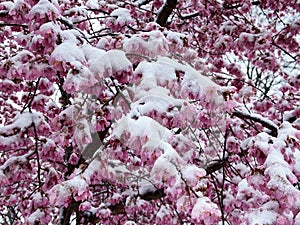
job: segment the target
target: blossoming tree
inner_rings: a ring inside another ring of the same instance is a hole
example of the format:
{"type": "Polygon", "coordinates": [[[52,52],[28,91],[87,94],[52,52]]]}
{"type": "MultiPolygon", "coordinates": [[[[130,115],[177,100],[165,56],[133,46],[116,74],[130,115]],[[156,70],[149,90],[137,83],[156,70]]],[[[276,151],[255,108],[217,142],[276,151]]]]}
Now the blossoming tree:
{"type": "Polygon", "coordinates": [[[281,225],[300,224],[300,108],[299,55],[300,1],[244,0],[134,0],[80,1],[68,0],[17,0],[0,2],[0,87],[0,224],[127,224],[277,224],[281,225]]]}

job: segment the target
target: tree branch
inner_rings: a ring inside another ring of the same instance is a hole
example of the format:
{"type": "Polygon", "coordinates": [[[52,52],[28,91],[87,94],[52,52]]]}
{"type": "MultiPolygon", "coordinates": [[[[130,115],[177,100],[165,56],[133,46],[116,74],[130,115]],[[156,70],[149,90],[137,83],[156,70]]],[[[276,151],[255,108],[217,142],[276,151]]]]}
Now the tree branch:
{"type": "MultiPolygon", "coordinates": [[[[229,5],[228,3],[224,3],[223,8],[227,10],[240,8],[241,6],[242,8],[243,4],[229,5]]],[[[258,0],[257,1],[253,1],[250,3],[254,6],[256,6],[260,5],[261,2],[258,0]]]]}
{"type": "Polygon", "coordinates": [[[190,14],[180,16],[180,19],[184,19],[183,20],[192,18],[196,17],[200,15],[199,12],[195,12],[190,14]]]}
{"type": "Polygon", "coordinates": [[[153,0],[142,0],[144,1],[139,1],[139,3],[137,3],[137,7],[140,7],[147,4],[151,2],[153,0]]]}
{"type": "Polygon", "coordinates": [[[157,23],[161,26],[164,27],[166,25],[168,18],[176,7],[177,3],[177,0],[167,0],[165,4],[162,8],[158,15],[156,22],[157,23]]]}
{"type": "Polygon", "coordinates": [[[79,207],[80,203],[75,201],[73,198],[71,202],[67,207],[63,206],[61,207],[60,216],[58,221],[59,225],[68,225],[70,224],[70,220],[73,212],[79,207]]]}
{"type": "MultiPolygon", "coordinates": [[[[149,188],[148,190],[141,194],[137,194],[136,197],[140,197],[142,199],[148,201],[157,200],[161,198],[166,196],[164,192],[164,188],[156,188],[152,187],[154,188],[149,188]]],[[[207,164],[204,168],[206,171],[206,175],[209,175],[225,166],[226,162],[226,158],[223,160],[214,160],[207,164]]],[[[111,211],[112,215],[117,215],[125,213],[125,204],[124,206],[125,198],[124,201],[120,201],[119,203],[114,204],[107,207],[111,211]]],[[[90,212],[89,213],[85,213],[85,214],[88,218],[86,219],[89,219],[89,217],[93,217],[94,219],[94,215],[90,212]]]]}
{"type": "Polygon", "coordinates": [[[241,119],[245,120],[249,120],[260,123],[263,127],[267,128],[271,131],[270,135],[274,137],[276,137],[278,134],[278,127],[270,121],[265,120],[262,118],[258,117],[254,115],[249,114],[238,111],[234,111],[232,114],[232,116],[235,116],[241,119]]]}
{"type": "Polygon", "coordinates": [[[28,28],[28,25],[24,24],[20,24],[10,23],[2,23],[1,25],[0,23],[0,27],[11,26],[20,26],[18,27],[28,28]]]}

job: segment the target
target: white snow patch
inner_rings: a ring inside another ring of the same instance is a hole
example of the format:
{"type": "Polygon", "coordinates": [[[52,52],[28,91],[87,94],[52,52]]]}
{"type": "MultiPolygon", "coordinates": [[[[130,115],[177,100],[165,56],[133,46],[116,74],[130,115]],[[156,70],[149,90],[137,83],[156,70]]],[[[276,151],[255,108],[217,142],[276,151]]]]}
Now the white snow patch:
{"type": "Polygon", "coordinates": [[[55,15],[59,15],[60,13],[57,7],[53,5],[50,1],[46,0],[40,0],[37,4],[32,7],[29,13],[29,15],[33,15],[38,14],[42,18],[46,17],[46,15],[51,15],[49,16],[55,15]]]}
{"type": "Polygon", "coordinates": [[[36,127],[37,126],[42,122],[44,118],[42,113],[36,112],[31,112],[33,113],[27,112],[26,112],[18,114],[14,119],[14,122],[10,124],[3,127],[0,127],[0,133],[5,133],[10,132],[14,130],[18,130],[22,131],[32,125],[32,123],[34,123],[36,127]]]}
{"type": "Polygon", "coordinates": [[[103,54],[101,53],[103,52],[99,51],[100,55],[99,57],[92,59],[89,60],[89,66],[92,72],[93,72],[97,74],[101,77],[105,74],[106,75],[111,75],[118,71],[123,70],[131,66],[131,63],[127,58],[124,51],[118,50],[111,50],[103,54]]]}
{"type": "Polygon", "coordinates": [[[130,16],[130,11],[127,9],[123,8],[119,8],[114,10],[113,10],[111,14],[109,15],[116,17],[117,17],[116,22],[123,23],[129,23],[132,19],[131,14],[130,16]]]}
{"type": "MultiPolygon", "coordinates": [[[[172,135],[170,130],[169,130],[151,118],[146,116],[142,116],[137,119],[132,119],[130,115],[126,115],[128,116],[124,116],[118,121],[117,126],[114,130],[113,135],[117,137],[119,139],[121,139],[123,132],[127,131],[130,132],[130,139],[136,137],[148,137],[148,140],[143,144],[143,148],[148,147],[155,148],[153,147],[157,146],[165,140],[167,140],[172,135]]],[[[123,140],[125,143],[129,140],[123,140]]]]}
{"type": "Polygon", "coordinates": [[[77,43],[71,40],[67,40],[55,48],[56,49],[52,52],[51,57],[58,61],[67,62],[77,62],[75,61],[83,62],[85,61],[85,57],[81,49],[75,44],[77,43]]]}
{"type": "Polygon", "coordinates": [[[43,212],[39,209],[38,209],[30,215],[27,219],[27,223],[30,224],[34,225],[34,223],[35,225],[37,221],[38,222],[43,218],[45,217],[45,213],[43,212]]]}
{"type": "Polygon", "coordinates": [[[271,225],[276,223],[277,213],[274,212],[274,211],[258,209],[259,210],[254,210],[251,212],[249,212],[247,216],[248,218],[249,225],[255,225],[260,224],[271,225]]]}
{"type": "Polygon", "coordinates": [[[208,197],[203,196],[199,198],[198,197],[196,204],[195,204],[191,213],[191,217],[194,219],[199,220],[199,218],[205,217],[207,215],[211,215],[216,214],[216,216],[220,216],[221,213],[220,212],[216,204],[212,202],[211,201],[208,197]]]}
{"type": "Polygon", "coordinates": [[[198,180],[206,175],[206,171],[202,168],[200,168],[195,165],[185,165],[181,170],[181,171],[183,178],[189,181],[198,180]]]}
{"type": "Polygon", "coordinates": [[[141,34],[132,35],[131,37],[124,40],[123,43],[123,49],[124,49],[126,53],[130,53],[140,55],[141,57],[145,56],[146,57],[155,58],[159,55],[165,55],[167,54],[169,49],[168,46],[168,42],[164,35],[159,31],[154,30],[149,32],[144,32],[141,34]]]}

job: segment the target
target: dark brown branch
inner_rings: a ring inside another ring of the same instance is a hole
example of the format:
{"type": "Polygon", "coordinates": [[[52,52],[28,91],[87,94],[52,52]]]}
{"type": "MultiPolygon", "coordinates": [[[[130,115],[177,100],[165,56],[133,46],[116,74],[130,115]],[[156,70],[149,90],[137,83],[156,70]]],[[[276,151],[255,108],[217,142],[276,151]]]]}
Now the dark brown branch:
{"type": "Polygon", "coordinates": [[[28,25],[24,24],[20,24],[8,23],[2,23],[1,25],[0,23],[0,27],[11,26],[17,26],[25,28],[28,28],[28,25]]]}
{"type": "MultiPolygon", "coordinates": [[[[137,197],[139,197],[144,200],[149,201],[160,199],[160,198],[165,197],[164,188],[154,189],[156,188],[149,188],[149,190],[148,190],[142,194],[138,194],[137,197]]],[[[209,175],[224,167],[226,163],[226,159],[222,160],[215,160],[207,164],[204,169],[206,170],[206,175],[209,175]]],[[[122,201],[118,203],[113,205],[108,206],[108,207],[111,211],[113,215],[121,214],[125,213],[124,206],[123,202],[122,201]]]]}
{"type": "Polygon", "coordinates": [[[145,0],[143,1],[138,4],[137,3],[137,7],[140,7],[147,4],[151,2],[151,0],[145,0]]]}
{"type": "MultiPolygon", "coordinates": [[[[296,115],[300,112],[300,106],[299,106],[293,110],[290,114],[290,115],[285,118],[285,120],[291,123],[295,122],[298,118],[296,115]]],[[[300,75],[299,74],[298,79],[300,79],[300,75]]]]}
{"type": "Polygon", "coordinates": [[[158,15],[156,22],[157,23],[161,26],[163,27],[166,26],[167,22],[168,19],[171,14],[176,7],[177,3],[177,0],[167,0],[165,4],[162,8],[158,15]]]}
{"type": "Polygon", "coordinates": [[[226,159],[222,160],[221,159],[219,160],[214,160],[206,164],[206,166],[204,168],[206,172],[207,175],[209,175],[219,170],[224,167],[226,163],[226,159]]]}
{"type": "MultiPolygon", "coordinates": [[[[227,3],[226,2],[223,6],[223,8],[227,10],[240,8],[241,6],[242,8],[243,4],[230,5],[227,3]]],[[[260,5],[261,2],[258,0],[259,1],[254,1],[250,3],[254,6],[260,5]]]]}
{"type": "Polygon", "coordinates": [[[1,10],[0,13],[0,17],[7,17],[9,14],[9,10],[1,10]]]}
{"type": "Polygon", "coordinates": [[[276,44],[274,40],[272,43],[272,45],[273,45],[282,51],[296,62],[299,55],[294,56],[292,55],[286,50],[279,45],[276,44]]]}
{"type": "Polygon", "coordinates": [[[159,199],[165,196],[164,190],[163,188],[159,188],[161,189],[150,190],[146,192],[141,195],[139,195],[143,200],[150,201],[152,200],[159,199]]]}
{"type": "Polygon", "coordinates": [[[180,19],[184,19],[182,20],[187,19],[188,19],[196,17],[200,15],[199,12],[194,12],[196,13],[193,13],[183,16],[180,17],[180,19]]]}
{"type": "Polygon", "coordinates": [[[92,138],[92,142],[86,146],[86,147],[82,153],[81,157],[85,160],[84,161],[92,158],[94,154],[99,148],[102,144],[103,146],[103,141],[106,135],[107,135],[110,128],[112,124],[111,122],[103,131],[99,131],[91,134],[92,138]]]}
{"type": "Polygon", "coordinates": [[[80,204],[80,202],[76,202],[73,198],[71,202],[67,207],[62,206],[59,219],[58,224],[61,225],[68,225],[70,224],[70,220],[73,212],[77,210],[80,204]]]}
{"type": "Polygon", "coordinates": [[[232,116],[235,116],[241,119],[246,120],[244,119],[249,120],[260,123],[262,126],[270,130],[271,131],[270,135],[274,137],[276,137],[278,134],[278,128],[272,124],[267,122],[262,119],[259,118],[251,115],[252,114],[248,114],[238,111],[234,111],[232,114],[232,116]]]}

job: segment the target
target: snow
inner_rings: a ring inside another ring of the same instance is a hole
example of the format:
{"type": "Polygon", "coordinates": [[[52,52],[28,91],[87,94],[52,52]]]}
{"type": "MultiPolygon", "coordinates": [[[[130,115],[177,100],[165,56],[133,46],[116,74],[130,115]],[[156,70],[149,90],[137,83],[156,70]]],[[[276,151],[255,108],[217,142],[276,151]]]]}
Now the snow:
{"type": "Polygon", "coordinates": [[[0,170],[0,179],[2,183],[2,185],[1,186],[5,184],[7,181],[7,179],[4,173],[3,174],[3,169],[1,165],[0,170]]]}
{"type": "Polygon", "coordinates": [[[85,169],[83,173],[83,177],[85,177],[86,181],[89,182],[90,182],[91,177],[94,175],[95,171],[100,171],[103,167],[103,165],[101,161],[96,158],[90,162],[89,163],[88,167],[85,169]]]}
{"type": "Polygon", "coordinates": [[[81,6],[76,6],[78,7],[75,7],[65,11],[64,14],[65,15],[79,15],[76,18],[77,21],[79,19],[77,18],[84,19],[85,19],[86,16],[88,16],[88,12],[85,7],[81,6]]]}
{"type": "Polygon", "coordinates": [[[183,161],[180,157],[176,151],[169,143],[165,142],[162,142],[159,147],[163,150],[164,153],[156,160],[152,168],[151,172],[151,176],[155,178],[157,180],[165,180],[168,178],[179,175],[178,174],[178,166],[183,163],[183,161]]]}
{"type": "Polygon", "coordinates": [[[271,189],[277,189],[285,193],[291,192],[294,188],[292,184],[298,182],[298,181],[297,177],[293,174],[288,163],[284,160],[283,156],[280,151],[277,150],[279,149],[272,149],[269,153],[264,165],[266,166],[265,174],[269,176],[270,177],[270,181],[268,182],[267,187],[271,189]]]}
{"type": "Polygon", "coordinates": [[[27,223],[30,224],[35,225],[36,223],[37,222],[41,221],[39,220],[45,217],[45,213],[43,212],[39,209],[38,208],[35,212],[30,215],[27,219],[27,223]]]}
{"type": "MultiPolygon", "coordinates": [[[[131,138],[138,137],[148,137],[148,140],[143,144],[143,148],[149,147],[153,148],[158,145],[165,140],[167,140],[170,136],[171,138],[171,131],[166,128],[151,118],[146,116],[142,116],[137,119],[133,119],[132,120],[131,115],[128,115],[123,117],[118,121],[117,126],[114,130],[113,135],[120,139],[124,131],[128,131],[130,132],[131,138]]],[[[129,140],[124,140],[125,142],[129,140]]]]}
{"type": "Polygon", "coordinates": [[[79,196],[83,194],[88,188],[88,185],[86,181],[83,177],[79,176],[76,176],[71,179],[67,181],[66,180],[66,185],[72,189],[70,190],[76,190],[79,196]]]}
{"type": "Polygon", "coordinates": [[[249,212],[248,216],[249,225],[265,224],[268,225],[275,224],[276,220],[277,214],[273,211],[259,209],[257,210],[252,211],[254,212],[249,212]]]}
{"type": "Polygon", "coordinates": [[[41,193],[39,192],[38,192],[34,194],[32,200],[36,202],[40,202],[42,199],[41,193]]]}
{"type": "Polygon", "coordinates": [[[178,78],[176,74],[177,71],[180,71],[184,74],[181,82],[181,86],[182,86],[180,91],[182,96],[187,97],[188,93],[192,93],[196,96],[200,96],[204,94],[208,94],[212,96],[214,103],[219,104],[223,104],[223,97],[217,93],[222,89],[217,84],[207,77],[202,75],[196,70],[187,64],[182,64],[173,59],[166,57],[158,57],[157,62],[143,62],[139,64],[135,71],[138,74],[142,74],[142,83],[144,79],[146,79],[145,83],[151,87],[155,85],[166,86],[170,82],[177,83],[178,78]]]}
{"type": "MultiPolygon", "coordinates": [[[[153,95],[150,95],[143,97],[136,102],[132,104],[131,109],[131,115],[137,116],[138,117],[142,115],[146,115],[146,114],[155,110],[156,112],[160,113],[164,113],[169,111],[169,109],[174,107],[174,105],[166,99],[158,96],[153,95]]],[[[184,101],[179,102],[183,104],[184,101]]],[[[171,99],[171,97],[168,98],[171,99]]]]}
{"type": "MultiPolygon", "coordinates": [[[[113,70],[117,70],[116,71],[124,69],[131,65],[131,63],[127,58],[124,51],[118,50],[110,50],[104,55],[105,59],[109,59],[107,61],[113,70]]],[[[106,65],[105,63],[104,65],[106,65]]]]}
{"type": "Polygon", "coordinates": [[[81,49],[75,44],[77,43],[72,40],[67,40],[55,48],[56,49],[52,52],[51,57],[58,61],[65,62],[77,62],[75,61],[83,62],[85,61],[85,57],[81,49]]]}
{"type": "Polygon", "coordinates": [[[138,193],[141,195],[143,195],[147,193],[154,193],[157,189],[154,185],[148,182],[145,184],[141,184],[140,189],[139,187],[138,193]]]}
{"type": "Polygon", "coordinates": [[[295,136],[295,135],[298,130],[293,127],[289,122],[285,121],[280,125],[278,132],[278,139],[285,140],[287,135],[291,136],[295,136]]]}
{"type": "Polygon", "coordinates": [[[171,213],[169,211],[166,207],[167,206],[161,205],[159,211],[157,213],[157,217],[161,218],[162,220],[163,218],[163,217],[171,213]]]}
{"type": "Polygon", "coordinates": [[[64,183],[60,184],[58,184],[52,187],[48,192],[49,200],[50,204],[58,206],[60,206],[64,204],[66,204],[66,199],[70,196],[71,192],[68,188],[65,187],[64,183]]]}
{"type": "Polygon", "coordinates": [[[74,92],[74,90],[77,92],[88,89],[98,82],[98,80],[90,70],[80,62],[76,61],[70,63],[72,69],[69,70],[67,76],[64,86],[65,90],[70,93],[74,92]]]}
{"type": "Polygon", "coordinates": [[[168,46],[168,42],[164,35],[159,31],[153,30],[155,31],[145,32],[141,33],[143,34],[137,34],[133,35],[129,38],[126,38],[123,42],[123,49],[124,49],[126,53],[131,53],[151,58],[157,58],[158,55],[167,55],[167,54],[169,50],[168,46]]]}
{"type": "Polygon", "coordinates": [[[163,149],[164,154],[160,156],[163,157],[164,157],[169,160],[177,164],[179,159],[180,159],[180,157],[176,150],[168,143],[166,142],[162,142],[159,147],[163,149]]]}
{"type": "Polygon", "coordinates": [[[239,42],[242,43],[246,40],[250,42],[254,42],[256,38],[257,36],[258,38],[258,35],[244,32],[242,32],[239,36],[239,42]]]}
{"type": "Polygon", "coordinates": [[[243,201],[247,201],[247,204],[256,204],[257,199],[266,200],[269,198],[267,197],[269,196],[265,195],[259,191],[254,189],[253,187],[249,185],[248,181],[245,179],[244,179],[240,181],[238,185],[238,189],[236,197],[237,200],[243,201]],[[252,196],[251,197],[251,198],[248,197],[252,196]]]}
{"type": "Polygon", "coordinates": [[[145,4],[145,2],[149,1],[147,0],[138,0],[134,2],[134,5],[139,7],[144,4],[145,4]]]}
{"type": "Polygon", "coordinates": [[[88,121],[85,119],[83,119],[79,122],[77,122],[76,128],[75,130],[73,139],[75,143],[78,143],[83,146],[84,145],[92,142],[92,139],[90,130],[88,121]]]}
{"type": "Polygon", "coordinates": [[[199,180],[199,178],[204,177],[206,175],[206,171],[202,168],[197,167],[199,166],[193,165],[187,165],[181,169],[181,171],[183,178],[189,181],[192,181],[196,179],[199,180]]]}
{"type": "Polygon", "coordinates": [[[50,204],[57,205],[55,206],[60,206],[64,204],[67,204],[69,198],[70,198],[71,194],[73,194],[73,197],[77,200],[81,200],[82,196],[86,193],[89,187],[89,186],[86,180],[82,174],[80,175],[75,176],[69,180],[63,182],[52,187],[48,192],[50,204]]]}
{"type": "MultiPolygon", "coordinates": [[[[269,141],[271,140],[271,136],[264,132],[261,132],[256,136],[252,138],[252,142],[248,142],[247,146],[250,147],[254,147],[258,148],[266,155],[267,155],[270,149],[269,141]]],[[[244,144],[243,143],[243,148],[245,148],[244,144]]],[[[248,141],[243,141],[246,142],[248,141]]]]}
{"type": "Polygon", "coordinates": [[[260,120],[261,121],[263,121],[273,127],[278,129],[278,127],[274,122],[270,120],[265,117],[263,117],[259,114],[253,113],[252,112],[250,116],[253,118],[256,118],[260,120]]]}
{"type": "Polygon", "coordinates": [[[193,208],[191,213],[191,217],[194,219],[198,219],[199,218],[204,217],[215,214],[219,216],[220,213],[216,204],[212,202],[211,201],[208,197],[203,197],[205,196],[198,198],[196,203],[193,208]]]}
{"type": "Polygon", "coordinates": [[[175,41],[178,44],[183,45],[183,42],[184,38],[187,38],[187,35],[181,33],[170,31],[166,31],[166,38],[169,40],[175,41]]]}
{"type": "MultiPolygon", "coordinates": [[[[136,74],[142,74],[142,80],[146,79],[149,86],[151,85],[152,87],[156,85],[165,86],[168,82],[173,81],[177,81],[178,77],[176,75],[176,71],[180,71],[184,72],[182,83],[182,92],[190,92],[197,93],[200,95],[209,90],[220,90],[220,86],[219,86],[207,77],[202,75],[196,70],[190,66],[186,64],[182,64],[173,59],[166,57],[158,57],[157,62],[141,62],[138,66],[135,71],[136,74]]],[[[215,99],[218,103],[223,102],[223,98],[220,96],[215,99]]]]}
{"type": "Polygon", "coordinates": [[[125,70],[127,68],[131,66],[131,63],[127,58],[124,51],[118,50],[111,50],[103,54],[101,53],[103,52],[99,51],[100,55],[101,56],[99,56],[93,60],[91,59],[89,62],[89,66],[92,72],[94,72],[100,75],[101,77],[105,73],[111,75],[116,72],[121,70],[125,70]]]}
{"type": "Polygon", "coordinates": [[[175,69],[173,64],[172,61],[166,62],[163,58],[159,58],[156,62],[141,62],[138,66],[135,71],[136,74],[142,74],[142,79],[147,79],[145,80],[149,81],[153,80],[153,86],[155,86],[158,84],[164,84],[168,82],[166,81],[172,80],[176,80],[177,78],[175,73],[175,69]]]}
{"type": "Polygon", "coordinates": [[[98,1],[96,0],[88,0],[86,4],[86,7],[90,9],[98,9],[99,7],[98,1]]]}
{"type": "Polygon", "coordinates": [[[85,43],[85,44],[82,45],[82,50],[85,57],[86,61],[88,61],[88,62],[98,58],[102,56],[106,53],[106,51],[101,49],[97,48],[85,43]]]}
{"type": "Polygon", "coordinates": [[[118,193],[114,193],[111,198],[113,200],[117,200],[122,198],[122,195],[118,193]]]}
{"type": "Polygon", "coordinates": [[[127,223],[126,221],[124,225],[135,225],[137,224],[133,221],[127,221],[127,223]]]}
{"type": "Polygon", "coordinates": [[[28,161],[27,156],[28,158],[31,154],[32,156],[33,151],[29,151],[29,152],[21,156],[12,156],[5,161],[5,163],[3,163],[0,167],[0,171],[4,171],[9,167],[12,165],[16,166],[14,165],[19,164],[23,164],[28,163],[28,161]]]}
{"type": "Polygon", "coordinates": [[[160,87],[155,84],[156,82],[154,78],[148,77],[150,78],[143,78],[140,84],[136,87],[135,88],[134,93],[135,91],[135,99],[133,100],[136,100],[148,95],[151,96],[158,96],[162,97],[168,101],[172,102],[175,105],[181,104],[179,103],[175,103],[179,101],[178,99],[175,99],[170,96],[170,92],[168,89],[161,87],[160,87]]]}
{"type": "Polygon", "coordinates": [[[3,2],[0,3],[0,8],[4,7],[6,9],[4,10],[0,10],[0,14],[1,13],[3,12],[4,14],[8,11],[12,9],[13,9],[14,5],[14,3],[10,1],[9,2],[7,1],[3,2]]]}
{"type": "Polygon", "coordinates": [[[118,160],[108,160],[108,169],[109,173],[116,175],[118,175],[120,178],[125,176],[123,175],[125,174],[129,174],[132,172],[130,171],[126,168],[126,165],[118,160]]]}
{"type": "MultiPolygon", "coordinates": [[[[194,16],[199,15],[199,12],[197,11],[193,11],[195,12],[185,13],[181,13],[181,17],[183,18],[187,18],[196,17],[194,16]]],[[[196,3],[202,6],[204,7],[206,6],[203,6],[204,5],[200,2],[198,2],[196,3]]]]}
{"type": "Polygon", "coordinates": [[[109,15],[116,17],[117,17],[117,22],[125,23],[129,23],[132,19],[130,13],[131,12],[127,9],[123,8],[120,8],[113,10],[111,14],[109,15]]]}
{"type": "Polygon", "coordinates": [[[3,133],[10,132],[15,130],[19,130],[22,131],[32,125],[33,122],[35,125],[36,126],[44,119],[43,114],[38,112],[31,112],[33,113],[28,112],[24,112],[19,114],[15,117],[14,122],[10,124],[3,127],[0,127],[0,133],[5,134],[3,133]]]}
{"type": "Polygon", "coordinates": [[[232,22],[230,21],[226,21],[222,23],[220,27],[220,31],[227,32],[231,35],[233,33],[237,26],[232,22]]]}
{"type": "MultiPolygon", "coordinates": [[[[52,22],[49,22],[45,23],[40,26],[39,31],[41,33],[50,33],[50,31],[56,31],[54,32],[59,33],[60,29],[60,27],[56,24],[51,21],[52,22]]],[[[36,36],[32,37],[35,38],[39,38],[36,36]]]]}
{"type": "Polygon", "coordinates": [[[40,14],[42,18],[46,16],[44,15],[56,14],[54,15],[59,15],[60,13],[58,9],[50,2],[47,0],[40,0],[37,4],[32,7],[29,13],[31,15],[40,14]]]}
{"type": "Polygon", "coordinates": [[[35,57],[34,54],[27,50],[21,50],[21,51],[17,53],[17,55],[12,58],[14,63],[17,63],[24,62],[35,57]]]}
{"type": "Polygon", "coordinates": [[[294,169],[293,169],[296,176],[300,177],[300,150],[299,150],[297,151],[296,151],[294,155],[295,159],[294,169]]]}
{"type": "Polygon", "coordinates": [[[295,220],[295,224],[300,224],[300,212],[296,215],[295,220]]]}

